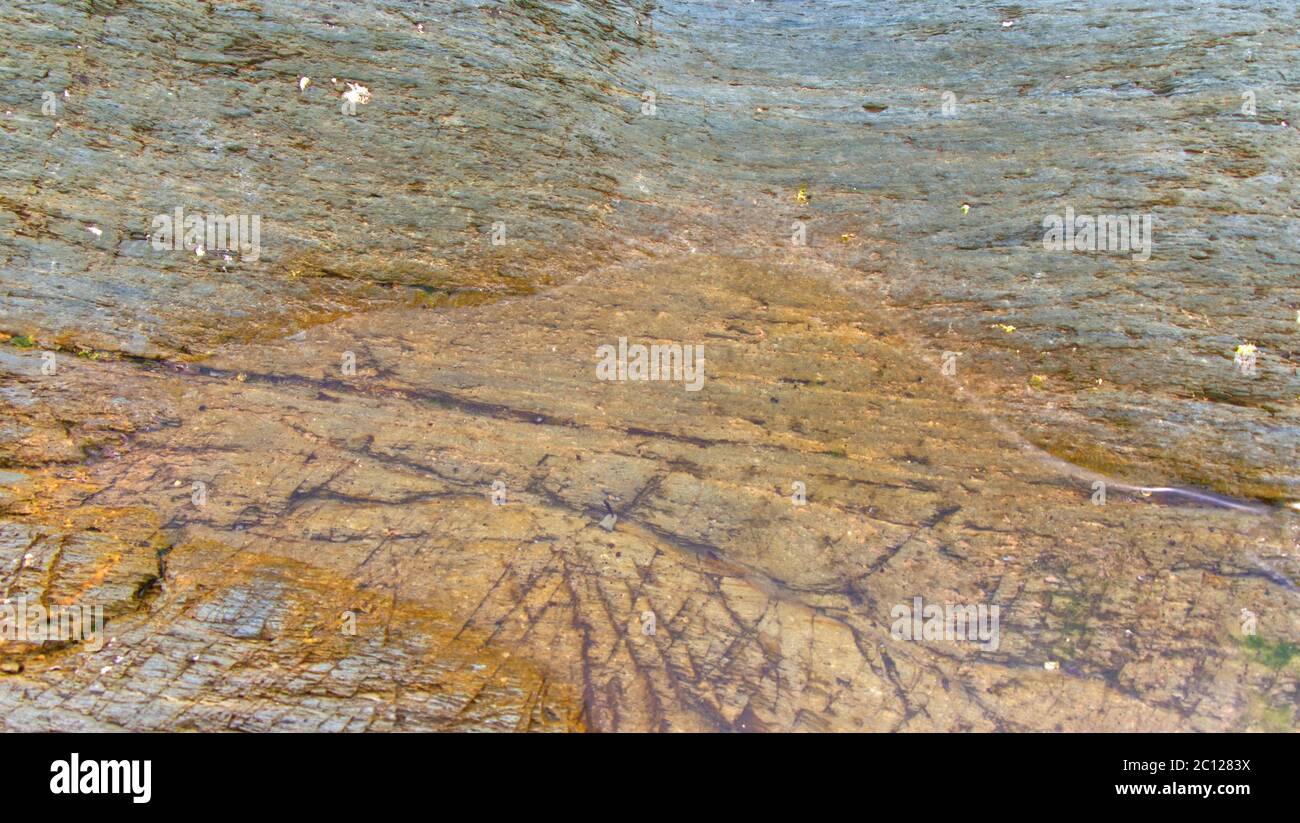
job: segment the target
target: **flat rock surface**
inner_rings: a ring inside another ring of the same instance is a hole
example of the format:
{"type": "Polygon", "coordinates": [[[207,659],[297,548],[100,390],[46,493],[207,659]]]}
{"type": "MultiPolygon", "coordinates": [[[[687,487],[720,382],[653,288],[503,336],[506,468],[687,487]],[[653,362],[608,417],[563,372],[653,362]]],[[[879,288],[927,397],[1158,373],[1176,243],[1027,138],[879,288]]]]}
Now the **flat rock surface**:
{"type": "Polygon", "coordinates": [[[104,644],[0,642],[0,727],[9,730],[1294,730],[1300,653],[1295,241],[1294,16],[1253,9],[1062,9],[1047,3],[974,11],[942,4],[732,3],[274,3],[16,3],[0,24],[10,49],[0,72],[0,599],[103,606],[104,644]],[[1154,213],[1152,257],[1045,251],[1041,220],[1069,205],[1081,213],[1154,213]],[[150,221],[175,209],[263,217],[260,255],[154,249],[150,221]],[[601,380],[599,350],[619,343],[702,347],[703,380],[601,380]],[[998,607],[997,638],[901,637],[895,612],[916,603],[998,607]],[[1245,342],[1260,350],[1258,373],[1241,374],[1232,355],[1245,342]],[[339,108],[349,82],[372,93],[351,115],[339,108]]]}
{"type": "Polygon", "coordinates": [[[819,273],[704,259],[613,268],[543,294],[445,314],[418,310],[372,313],[274,343],[231,348],[185,371],[74,362],[69,370],[110,371],[166,402],[171,425],[137,433],[116,457],[89,466],[81,506],[150,508],[173,535],[162,584],[146,608],[111,622],[115,644],[55,672],[37,665],[2,682],[12,728],[146,727],[151,728],[436,728],[459,724],[528,728],[578,722],[590,729],[1230,729],[1275,725],[1294,698],[1295,679],[1239,636],[1239,610],[1252,609],[1274,637],[1295,637],[1295,568],[1282,516],[1163,506],[1115,494],[1101,507],[1047,456],[1003,433],[927,355],[830,287],[808,289],[819,273]],[[622,334],[637,340],[702,339],[707,381],[698,393],[679,383],[594,381],[595,347],[622,334]],[[999,648],[893,639],[891,608],[918,595],[937,602],[1001,604],[999,648]],[[211,688],[221,693],[220,709],[184,707],[211,688]],[[355,617],[356,636],[341,632],[342,613],[355,617]],[[342,371],[344,353],[355,354],[355,375],[342,371]]]}

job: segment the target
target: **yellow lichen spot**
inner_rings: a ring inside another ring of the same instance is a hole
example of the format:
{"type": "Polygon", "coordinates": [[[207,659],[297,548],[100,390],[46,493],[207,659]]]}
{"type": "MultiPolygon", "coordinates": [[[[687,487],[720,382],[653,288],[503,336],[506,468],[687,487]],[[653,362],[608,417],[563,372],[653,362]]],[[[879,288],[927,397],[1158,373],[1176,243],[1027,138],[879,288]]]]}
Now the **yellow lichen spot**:
{"type": "Polygon", "coordinates": [[[962,203],[961,209],[963,214],[967,214],[971,208],[969,204],[962,203]]]}
{"type": "Polygon", "coordinates": [[[806,204],[810,202],[810,196],[808,192],[808,187],[805,185],[801,185],[796,195],[795,200],[801,204],[806,204]]]}
{"type": "Polygon", "coordinates": [[[1004,324],[994,324],[991,328],[997,328],[1008,334],[1012,333],[1016,331],[1016,327],[1012,325],[1004,324]]]}
{"type": "Polygon", "coordinates": [[[1032,388],[1039,389],[1043,388],[1046,382],[1046,376],[1039,374],[1035,374],[1030,377],[1029,383],[1032,388]]]}

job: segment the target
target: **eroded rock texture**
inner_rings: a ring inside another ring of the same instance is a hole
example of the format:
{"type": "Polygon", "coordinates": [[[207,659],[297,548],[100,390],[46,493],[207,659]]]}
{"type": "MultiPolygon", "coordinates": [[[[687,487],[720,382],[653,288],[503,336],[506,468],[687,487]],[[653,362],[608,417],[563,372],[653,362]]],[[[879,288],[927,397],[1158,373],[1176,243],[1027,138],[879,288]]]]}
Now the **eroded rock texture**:
{"type": "Polygon", "coordinates": [[[0,28],[19,48],[4,62],[0,234],[4,239],[0,363],[0,580],[4,598],[103,605],[104,645],[0,642],[0,727],[11,730],[1214,730],[1295,728],[1300,528],[1284,502],[1295,499],[1294,245],[1285,242],[1295,130],[1279,126],[1289,87],[1270,78],[1294,53],[1294,21],[1254,11],[1153,11],[1125,29],[1119,6],[989,10],[774,2],[741,11],[724,3],[93,3],[77,7],[18,3],[0,28]],[[1166,210],[1151,262],[1042,252],[1040,219],[1067,201],[1096,212],[1166,210]],[[259,261],[152,249],[149,220],[175,208],[265,216],[259,261]],[[617,342],[702,345],[705,381],[600,381],[595,352],[617,342]],[[999,607],[997,642],[898,637],[894,610],[923,601],[999,607]],[[1233,371],[1232,347],[1251,339],[1265,352],[1254,380],[1233,371]],[[351,116],[338,108],[346,82],[364,83],[374,96],[351,116]],[[1193,485],[1212,491],[1211,505],[1133,487],[1193,485]],[[1261,117],[1237,115],[1241,83],[1260,89],[1261,117]],[[42,90],[56,90],[57,114],[41,114],[42,90]]]}
{"type": "Polygon", "coordinates": [[[1160,507],[1118,496],[1099,507],[1046,457],[1007,438],[904,338],[864,320],[857,302],[807,287],[811,272],[699,258],[692,264],[609,269],[588,281],[447,315],[411,310],[371,313],[312,330],[301,339],[226,350],[182,372],[119,363],[69,365],[70,370],[116,370],[167,402],[172,424],[137,433],[119,455],[84,470],[82,506],[155,510],[173,537],[161,590],[143,611],[111,621],[114,642],[70,672],[36,666],[4,682],[17,705],[42,707],[10,716],[15,726],[410,728],[465,724],[529,728],[574,723],[597,729],[864,729],[1241,728],[1273,721],[1294,696],[1294,680],[1236,637],[1242,607],[1293,637],[1295,560],[1283,551],[1279,520],[1246,513],[1160,507]],[[684,325],[705,322],[707,390],[687,393],[681,384],[594,382],[591,354],[611,319],[643,339],[681,339],[684,325]],[[1001,644],[997,650],[892,639],[890,609],[920,593],[933,601],[1002,604],[1001,644]],[[357,354],[357,374],[341,377],[336,363],[347,350],[357,354]],[[216,690],[220,709],[188,705],[216,690]],[[357,636],[342,634],[342,613],[355,615],[357,636]],[[806,506],[793,502],[792,483],[806,484],[806,506]],[[194,482],[206,485],[206,502],[194,503],[194,482]]]}

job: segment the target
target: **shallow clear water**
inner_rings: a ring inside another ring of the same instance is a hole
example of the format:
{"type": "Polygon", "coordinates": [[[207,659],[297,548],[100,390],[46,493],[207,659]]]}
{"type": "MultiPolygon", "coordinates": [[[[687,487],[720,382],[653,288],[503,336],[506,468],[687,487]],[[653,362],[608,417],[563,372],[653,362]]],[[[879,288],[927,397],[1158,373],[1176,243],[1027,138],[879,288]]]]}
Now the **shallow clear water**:
{"type": "Polygon", "coordinates": [[[782,2],[273,4],[265,11],[122,6],[91,14],[18,4],[4,92],[6,172],[5,328],[115,349],[201,351],[214,340],[254,336],[269,318],[288,331],[371,303],[532,289],[648,243],[767,261],[799,256],[834,263],[839,283],[881,287],[905,326],[937,350],[967,350],[962,370],[993,379],[1031,439],[1074,461],[1149,483],[1188,483],[1275,501],[1297,497],[1296,224],[1290,175],[1300,135],[1291,125],[1296,8],[1284,4],[1224,3],[1133,9],[1125,5],[889,3],[782,2]],[[160,258],[147,247],[150,218],[178,206],[265,216],[263,259],[222,270],[218,262],[160,258]],[[1150,260],[1114,252],[1045,252],[1042,220],[1069,207],[1079,214],[1147,214],[1154,222],[1150,260]],[[334,106],[345,80],[368,84],[374,99],[352,118],[334,106]],[[71,90],[57,117],[41,117],[35,103],[45,89],[71,90]],[[1244,343],[1258,347],[1256,374],[1242,375],[1233,354],[1244,343]],[[500,222],[511,242],[491,246],[491,226],[500,222]],[[1243,93],[1254,94],[1255,115],[1242,114],[1243,93]],[[799,221],[808,247],[790,248],[799,221]]]}
{"type": "Polygon", "coordinates": [[[824,2],[272,2],[256,4],[11,4],[0,33],[13,47],[0,60],[0,358],[2,554],[38,556],[52,571],[5,582],[104,591],[129,654],[106,697],[34,711],[23,694],[99,695],[92,656],[59,669],[25,656],[23,679],[0,680],[0,701],[13,728],[438,728],[1277,729],[1294,727],[1297,557],[1297,288],[1295,5],[1233,2],[1163,6],[824,2]],[[591,352],[622,337],[700,343],[708,350],[705,390],[603,383],[593,378],[591,352]],[[891,634],[891,608],[922,595],[1004,608],[1006,637],[998,650],[905,643],[891,634]],[[262,217],[260,257],[154,249],[150,223],[175,209],[262,217]],[[1044,219],[1067,211],[1151,219],[1151,249],[1046,250],[1044,219]],[[134,693],[167,693],[183,710],[135,710],[134,693]],[[323,627],[353,609],[362,616],[360,641],[323,627]],[[350,115],[339,107],[350,82],[371,93],[350,115]],[[1260,618],[1260,634],[1242,635],[1243,609],[1260,618]],[[382,711],[369,697],[404,682],[382,711]]]}

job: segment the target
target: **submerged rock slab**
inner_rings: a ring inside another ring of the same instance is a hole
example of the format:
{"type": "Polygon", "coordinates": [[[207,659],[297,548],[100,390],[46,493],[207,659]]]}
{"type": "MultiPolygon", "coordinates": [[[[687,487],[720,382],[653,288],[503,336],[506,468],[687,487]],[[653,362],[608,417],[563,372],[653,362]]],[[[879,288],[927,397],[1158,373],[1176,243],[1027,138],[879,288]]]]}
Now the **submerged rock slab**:
{"type": "Polygon", "coordinates": [[[1143,9],[1037,3],[981,11],[946,4],[531,2],[159,3],[15,4],[0,24],[8,50],[0,69],[0,574],[7,596],[103,605],[109,634],[103,648],[68,642],[0,646],[0,722],[5,729],[638,730],[1294,729],[1297,667],[1297,486],[1296,253],[1290,172],[1299,156],[1286,77],[1296,59],[1295,24],[1266,9],[1143,9]],[[1045,250],[1042,219],[1069,206],[1080,213],[1152,215],[1152,256],[1045,250]],[[602,381],[598,352],[630,344],[702,346],[704,380],[602,381]],[[155,217],[186,212],[261,218],[261,247],[156,248],[155,217]],[[898,628],[918,602],[999,609],[998,635],[977,641],[898,628]],[[1258,374],[1239,373],[1232,352],[1247,342],[1260,350],[1258,374]],[[1210,506],[1141,486],[1213,489],[1210,506]]]}
{"type": "Polygon", "coordinates": [[[0,664],[15,672],[33,657],[44,659],[42,652],[58,650],[85,641],[96,649],[104,643],[103,621],[112,620],[141,608],[146,594],[160,576],[160,558],[167,544],[151,511],[137,507],[107,508],[84,504],[84,490],[70,496],[83,504],[67,510],[68,492],[61,492],[57,480],[5,472],[0,482],[0,560],[0,614],[5,624],[0,632],[0,664]],[[51,502],[62,494],[64,504],[51,502]]]}
{"type": "Polygon", "coordinates": [[[822,272],[701,258],[610,268],[542,294],[444,313],[404,309],[344,320],[296,339],[229,349],[185,373],[116,362],[74,365],[168,402],[175,427],[135,434],[119,456],[90,468],[97,506],[144,505],[158,511],[177,543],[150,608],[112,623],[123,661],[100,677],[98,657],[73,654],[63,666],[81,674],[27,672],[0,682],[9,727],[312,728],[579,727],[595,729],[1236,729],[1273,727],[1296,696],[1293,662],[1275,669],[1239,629],[1241,608],[1256,614],[1267,645],[1296,637],[1294,548],[1282,544],[1287,517],[1159,506],[1117,495],[1101,507],[1048,457],[1006,437],[923,347],[833,288],[807,289],[822,272]],[[707,379],[698,393],[677,382],[598,382],[595,349],[618,339],[702,341],[707,379]],[[1001,605],[1001,638],[995,650],[969,643],[898,640],[891,611],[919,596],[929,602],[1001,605]],[[341,699],[306,672],[327,665],[366,672],[346,681],[341,699]],[[204,649],[230,686],[216,686],[208,669],[178,673],[179,662],[204,649]],[[164,697],[174,711],[162,714],[136,692],[164,697]],[[344,633],[340,613],[353,613],[357,635],[344,633]],[[196,480],[208,489],[201,506],[188,491],[196,480]],[[355,354],[355,374],[341,368],[345,352],[355,354]],[[210,688],[221,692],[220,710],[208,708],[210,688]],[[805,484],[804,506],[793,499],[793,483],[805,484]],[[502,666],[508,682],[480,675],[502,666]]]}

